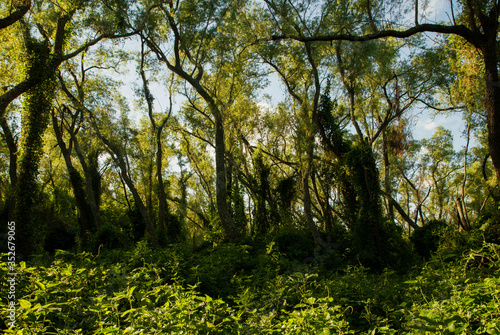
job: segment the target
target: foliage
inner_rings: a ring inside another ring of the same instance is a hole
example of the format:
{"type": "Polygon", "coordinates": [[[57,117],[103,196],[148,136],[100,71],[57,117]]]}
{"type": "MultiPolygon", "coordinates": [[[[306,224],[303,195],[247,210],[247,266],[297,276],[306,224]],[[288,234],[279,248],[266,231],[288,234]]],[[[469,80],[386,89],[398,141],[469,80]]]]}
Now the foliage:
{"type": "MultiPolygon", "coordinates": [[[[316,268],[289,260],[272,243],[263,248],[229,244],[214,248],[210,247],[195,251],[181,245],[161,251],[152,251],[143,241],[130,250],[117,252],[102,250],[97,256],[90,253],[73,253],[58,251],[51,262],[44,265],[30,266],[22,261],[17,267],[16,298],[19,303],[17,310],[17,333],[28,331],[37,333],[156,334],[164,333],[183,334],[201,333],[208,334],[238,333],[243,334],[301,334],[305,333],[326,334],[465,333],[494,333],[500,331],[498,322],[500,291],[500,246],[487,243],[462,255],[444,259],[437,255],[421,268],[402,275],[390,270],[374,274],[359,266],[348,267],[341,271],[318,272],[316,268]]],[[[6,321],[6,299],[0,299],[0,313],[6,321]]],[[[8,270],[6,262],[2,262],[0,272],[4,278],[8,270]]],[[[7,333],[15,333],[15,329],[7,330],[4,322],[0,327],[7,333]]]]}
{"type": "Polygon", "coordinates": [[[426,259],[430,257],[432,253],[436,252],[440,244],[440,238],[442,230],[446,227],[446,222],[437,220],[434,220],[429,222],[423,227],[413,232],[410,239],[413,244],[415,249],[418,254],[426,259]]]}
{"type": "Polygon", "coordinates": [[[102,246],[106,249],[122,249],[129,245],[130,241],[127,233],[123,231],[123,229],[110,224],[106,224],[101,227],[99,227],[92,240],[91,243],[92,246],[90,250],[93,252],[97,252],[102,246]]]}
{"type": "Polygon", "coordinates": [[[417,306],[411,306],[406,317],[407,328],[413,329],[417,332],[437,332],[445,334],[462,333],[486,333],[491,334],[498,333],[500,326],[498,322],[498,305],[500,288],[498,279],[499,245],[485,243],[480,249],[467,251],[454,265],[448,267],[441,261],[436,259],[424,269],[426,276],[418,276],[407,284],[416,284],[413,290],[420,290],[420,294],[426,299],[417,306]]]}
{"type": "MultiPolygon", "coordinates": [[[[497,75],[498,3],[485,1],[452,8],[448,23],[430,24],[422,10],[435,2],[275,0],[249,2],[221,0],[137,1],[5,1],[0,3],[0,220],[0,250],[6,250],[6,222],[16,222],[17,266],[18,329],[9,333],[224,334],[327,334],[498,333],[500,212],[498,183],[500,154],[496,118],[498,112],[497,75]],[[412,140],[412,122],[422,109],[426,113],[463,112],[465,146],[457,151],[453,132],[441,126],[423,139],[412,140]],[[448,32],[446,40],[413,35],[416,31],[448,32]],[[407,31],[408,11],[414,4],[415,27],[407,31]],[[128,85],[140,76],[143,86],[128,85]],[[53,127],[46,129],[52,113],[53,127]]],[[[5,320],[6,298],[1,296],[0,315],[5,320]]],[[[0,263],[0,276],[5,277],[8,265],[0,263]]]]}
{"type": "Polygon", "coordinates": [[[309,232],[305,230],[300,230],[289,227],[283,227],[273,234],[273,239],[274,247],[288,258],[300,262],[305,262],[309,259],[310,260],[314,255],[314,242],[309,232]]]}
{"type": "MultiPolygon", "coordinates": [[[[480,226],[480,230],[484,232],[485,241],[492,243],[500,244],[500,212],[494,209],[493,210],[485,211],[478,219],[476,223],[477,226],[480,226]]],[[[499,204],[498,202],[495,204],[498,209],[499,204]]]]}
{"type": "Polygon", "coordinates": [[[39,85],[28,91],[24,103],[24,109],[22,119],[23,125],[22,142],[19,163],[19,180],[17,184],[16,197],[17,202],[16,217],[20,225],[20,238],[25,241],[19,251],[25,257],[41,251],[46,228],[43,224],[35,222],[37,205],[36,199],[41,194],[37,181],[39,165],[43,154],[43,136],[48,124],[51,106],[55,88],[55,83],[50,74],[49,66],[51,61],[50,52],[46,41],[40,42],[28,36],[26,45],[29,53],[27,71],[28,77],[39,82],[39,85]]]}
{"type": "Polygon", "coordinates": [[[47,231],[44,247],[45,250],[50,253],[53,253],[57,250],[75,250],[75,245],[77,241],[77,231],[72,227],[66,227],[63,223],[59,221],[54,224],[50,225],[47,231]]]}

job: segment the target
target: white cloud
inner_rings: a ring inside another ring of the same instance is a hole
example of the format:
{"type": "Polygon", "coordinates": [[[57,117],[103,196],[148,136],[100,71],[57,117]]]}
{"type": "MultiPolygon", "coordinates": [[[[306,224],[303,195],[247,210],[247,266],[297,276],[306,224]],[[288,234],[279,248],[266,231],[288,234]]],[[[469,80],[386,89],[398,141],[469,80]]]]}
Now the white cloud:
{"type": "Polygon", "coordinates": [[[432,130],[438,127],[438,124],[436,122],[432,121],[427,121],[427,122],[423,124],[423,128],[427,129],[428,130],[432,130]]]}
{"type": "Polygon", "coordinates": [[[271,105],[269,103],[261,101],[259,101],[258,103],[257,101],[257,106],[258,106],[260,111],[265,112],[267,112],[273,109],[271,105]]]}
{"type": "Polygon", "coordinates": [[[419,2],[420,19],[426,21],[441,21],[449,19],[445,12],[449,11],[449,1],[445,0],[425,0],[419,2]]]}

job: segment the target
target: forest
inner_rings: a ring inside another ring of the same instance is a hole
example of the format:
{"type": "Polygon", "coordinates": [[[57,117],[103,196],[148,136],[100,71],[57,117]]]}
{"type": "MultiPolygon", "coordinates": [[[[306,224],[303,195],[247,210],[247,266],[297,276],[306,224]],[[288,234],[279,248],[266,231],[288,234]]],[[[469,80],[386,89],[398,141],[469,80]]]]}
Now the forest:
{"type": "Polygon", "coordinates": [[[102,0],[0,0],[0,288],[0,329],[7,334],[500,334],[500,58],[500,0],[102,0]],[[452,120],[460,125],[452,129],[439,120],[452,120]]]}

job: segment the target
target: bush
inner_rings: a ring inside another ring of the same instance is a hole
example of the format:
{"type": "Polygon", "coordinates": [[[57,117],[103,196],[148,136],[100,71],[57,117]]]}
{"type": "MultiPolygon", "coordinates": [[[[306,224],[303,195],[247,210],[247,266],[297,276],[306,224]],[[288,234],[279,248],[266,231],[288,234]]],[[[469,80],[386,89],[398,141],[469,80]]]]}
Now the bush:
{"type": "Polygon", "coordinates": [[[439,220],[430,220],[425,226],[418,229],[413,232],[410,239],[414,246],[415,250],[419,255],[425,259],[429,259],[432,254],[437,251],[440,244],[440,240],[444,229],[447,225],[445,221],[439,220]]]}
{"type": "Polygon", "coordinates": [[[301,262],[306,262],[314,257],[314,252],[315,246],[314,241],[310,232],[306,230],[301,230],[294,228],[284,227],[277,231],[272,239],[281,254],[285,257],[291,260],[295,260],[301,262]]]}
{"type": "Polygon", "coordinates": [[[47,234],[45,238],[45,244],[44,248],[48,253],[53,253],[57,250],[70,250],[75,248],[77,235],[76,231],[67,228],[61,225],[55,227],[49,228],[47,234]]]}
{"type": "MultiPolygon", "coordinates": [[[[107,251],[97,255],[57,251],[49,265],[28,266],[24,261],[16,266],[16,329],[7,330],[8,311],[6,298],[0,300],[0,330],[7,334],[22,334],[26,328],[30,333],[45,334],[299,334],[418,334],[428,333],[451,334],[498,334],[500,330],[498,302],[500,298],[500,246],[488,243],[445,262],[438,254],[420,268],[403,275],[389,269],[375,274],[360,266],[350,266],[336,272],[320,273],[313,267],[305,266],[279,271],[280,266],[291,265],[275,248],[273,241],[262,250],[246,245],[227,244],[214,248],[207,247],[196,252],[180,244],[165,250],[152,250],[144,240],[129,251],[107,251]]],[[[0,277],[7,278],[10,271],[7,262],[0,262],[0,277]]],[[[9,283],[5,280],[0,282],[0,291],[9,292],[9,283]]]]}
{"type": "Polygon", "coordinates": [[[233,280],[236,276],[247,275],[251,273],[257,266],[257,258],[253,253],[252,247],[247,245],[223,244],[213,248],[207,248],[202,251],[192,255],[188,264],[189,268],[189,282],[193,285],[198,285],[201,293],[214,297],[221,298],[226,298],[236,291],[236,284],[233,280]]]}
{"type": "MultiPolygon", "coordinates": [[[[486,212],[483,216],[478,219],[478,224],[477,224],[484,233],[484,237],[486,242],[500,244],[500,211],[496,210],[486,212]]],[[[500,208],[500,203],[499,205],[494,207],[500,208]]]]}
{"type": "Polygon", "coordinates": [[[127,234],[117,227],[113,225],[108,223],[100,227],[92,239],[91,245],[91,249],[93,252],[97,252],[101,245],[106,249],[110,250],[115,249],[120,249],[128,247],[132,244],[127,234]]]}

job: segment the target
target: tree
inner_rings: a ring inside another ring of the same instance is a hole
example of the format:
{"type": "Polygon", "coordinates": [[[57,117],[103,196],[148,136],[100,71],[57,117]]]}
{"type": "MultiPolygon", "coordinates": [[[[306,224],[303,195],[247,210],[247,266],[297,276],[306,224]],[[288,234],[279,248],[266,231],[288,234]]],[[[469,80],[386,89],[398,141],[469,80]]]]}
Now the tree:
{"type": "Polygon", "coordinates": [[[318,229],[313,217],[310,184],[311,176],[313,172],[313,162],[315,147],[316,126],[315,121],[317,117],[319,100],[321,89],[320,78],[317,64],[321,62],[321,53],[314,49],[308,43],[304,47],[293,42],[285,43],[260,50],[261,58],[279,75],[285,86],[291,99],[291,109],[298,121],[295,139],[296,150],[301,166],[300,170],[303,200],[303,209],[305,220],[317,246],[326,247],[325,243],[320,236],[318,229]],[[287,56],[284,50],[288,50],[289,54],[287,56]]]}
{"type": "MultiPolygon", "coordinates": [[[[422,148],[426,153],[422,159],[422,164],[427,175],[426,181],[432,189],[429,200],[436,208],[430,212],[437,216],[435,217],[436,221],[444,219],[444,212],[450,213],[450,204],[454,204],[452,180],[459,167],[456,161],[457,157],[453,147],[453,136],[450,131],[439,126],[430,140],[425,139],[421,141],[422,148]]],[[[452,205],[452,209],[456,208],[452,205]]]]}
{"type": "Polygon", "coordinates": [[[69,123],[68,127],[70,132],[74,132],[75,127],[79,116],[77,111],[73,115],[68,108],[64,106],[59,111],[59,119],[53,109],[52,114],[52,124],[57,143],[60,149],[67,167],[76,203],[80,217],[79,216],[80,230],[80,235],[83,242],[88,242],[90,230],[95,230],[95,224],[91,217],[92,213],[90,205],[85,192],[83,179],[81,175],[74,165],[71,158],[73,146],[72,140],[68,146],[64,140],[63,133],[65,126],[65,122],[69,123]],[[66,118],[68,118],[68,113],[71,119],[70,123],[66,118]]]}
{"type": "MultiPolygon", "coordinates": [[[[43,227],[36,227],[36,218],[34,206],[38,193],[36,180],[41,155],[42,139],[43,134],[49,122],[51,105],[55,90],[55,74],[60,65],[65,61],[79,54],[107,37],[116,37],[117,31],[102,26],[98,27],[105,19],[113,20],[109,10],[100,17],[104,20],[98,23],[92,17],[84,23],[90,29],[95,28],[95,35],[88,40],[84,40],[70,28],[78,26],[77,20],[87,20],[74,14],[84,8],[84,3],[73,4],[66,3],[59,6],[37,3],[31,11],[41,14],[32,16],[29,20],[19,19],[10,26],[2,30],[2,34],[12,28],[17,28],[24,46],[24,62],[16,65],[24,69],[22,79],[17,75],[13,78],[10,85],[3,88],[0,97],[0,119],[4,117],[9,104],[23,94],[23,130],[18,161],[18,178],[15,210],[18,223],[20,237],[27,242],[22,244],[19,251],[25,257],[40,250],[40,244],[43,239],[43,227]]],[[[25,7],[31,4],[27,1],[25,7]]]]}
{"type": "Polygon", "coordinates": [[[147,76],[145,70],[145,58],[146,56],[144,48],[146,43],[142,40],[141,47],[141,56],[140,60],[139,71],[143,87],[142,92],[147,104],[147,112],[149,120],[151,124],[152,132],[155,142],[153,146],[156,148],[155,162],[157,183],[158,209],[158,227],[159,231],[169,230],[171,237],[175,239],[178,238],[179,232],[179,227],[175,227],[174,223],[171,218],[168,209],[167,199],[163,177],[163,154],[162,133],[173,112],[173,97],[172,86],[175,78],[171,78],[171,83],[169,91],[169,103],[168,112],[162,116],[159,122],[155,119],[153,102],[154,98],[150,90],[147,76]]]}
{"type": "Polygon", "coordinates": [[[189,84],[202,99],[213,121],[215,132],[216,192],[218,214],[228,240],[234,240],[241,235],[234,222],[228,203],[227,180],[225,122],[228,112],[245,83],[253,83],[249,78],[243,79],[242,75],[250,69],[249,59],[242,43],[235,38],[237,18],[244,8],[244,2],[238,1],[184,1],[180,2],[158,3],[145,9],[152,21],[140,33],[150,49],[167,68],[189,84]],[[236,75],[237,70],[244,71],[236,75]],[[171,51],[172,57],[168,56],[171,51]]]}
{"type": "MultiPolygon", "coordinates": [[[[22,0],[20,1],[13,1],[10,3],[10,7],[8,11],[9,14],[7,16],[0,18],[0,29],[6,28],[21,20],[31,7],[31,0],[22,0]]],[[[7,8],[2,8],[2,11],[7,8]]]]}
{"type": "Polygon", "coordinates": [[[459,2],[461,11],[455,16],[455,5],[451,1],[451,22],[447,24],[441,24],[419,23],[418,7],[420,2],[414,1],[415,22],[412,27],[397,30],[393,28],[397,23],[386,19],[392,13],[385,13],[383,5],[375,7],[367,3],[360,2],[348,7],[340,5],[336,2],[325,2],[321,9],[321,14],[319,22],[325,22],[322,29],[306,30],[294,34],[286,30],[271,32],[270,36],[261,39],[267,41],[274,41],[290,39],[306,43],[325,41],[343,41],[360,42],[384,38],[406,38],[420,33],[427,32],[459,36],[472,45],[475,49],[481,53],[484,66],[484,78],[486,82],[484,95],[487,114],[488,146],[497,177],[497,182],[500,182],[500,104],[498,62],[498,33],[500,9],[500,3],[496,1],[483,2],[475,0],[465,0],[459,2]],[[346,28],[345,24],[349,17],[357,17],[357,26],[346,28]]]}
{"type": "MultiPolygon", "coordinates": [[[[94,93],[85,86],[89,85],[92,90],[91,84],[87,84],[87,78],[86,73],[90,68],[83,68],[80,81],[74,74],[72,76],[74,80],[77,94],[73,94],[65,83],[62,77],[60,78],[64,93],[74,107],[81,115],[85,115],[92,127],[95,134],[104,145],[105,149],[109,154],[120,171],[120,176],[126,186],[131,191],[136,206],[145,225],[153,246],[158,248],[159,244],[158,235],[152,219],[139,193],[131,176],[127,144],[133,140],[133,135],[125,112],[127,108],[122,98],[118,97],[118,102],[114,107],[112,101],[105,101],[101,103],[87,99],[87,95],[94,93]],[[114,120],[113,116],[113,112],[116,108],[121,109],[122,113],[118,120],[114,120]],[[103,125],[107,126],[105,129],[103,125]]],[[[86,183],[88,191],[86,194],[92,196],[91,202],[96,202],[96,193],[93,187],[92,171],[83,156],[80,159],[84,170],[88,176],[86,183]]],[[[114,95],[116,96],[117,92],[112,90],[107,92],[107,89],[113,88],[110,82],[107,82],[110,87],[102,88],[92,88],[101,91],[100,95],[110,94],[109,99],[114,95]]],[[[73,141],[77,140],[75,134],[73,133],[73,141]]]]}

